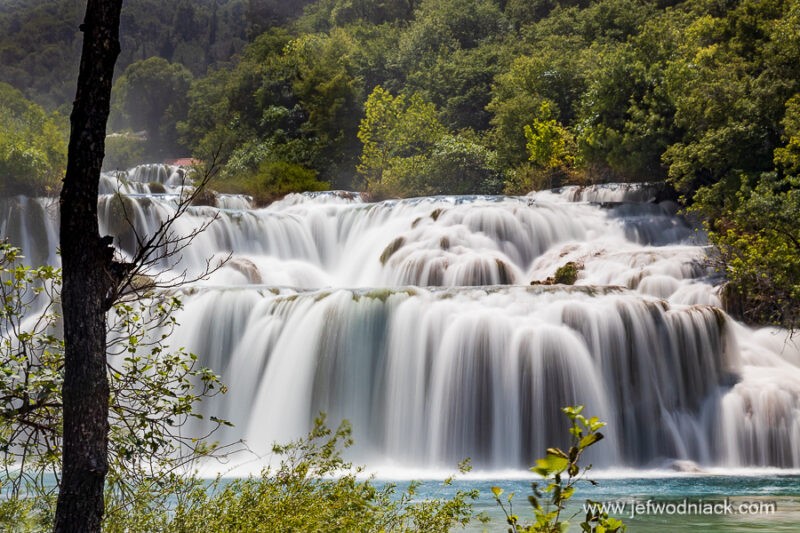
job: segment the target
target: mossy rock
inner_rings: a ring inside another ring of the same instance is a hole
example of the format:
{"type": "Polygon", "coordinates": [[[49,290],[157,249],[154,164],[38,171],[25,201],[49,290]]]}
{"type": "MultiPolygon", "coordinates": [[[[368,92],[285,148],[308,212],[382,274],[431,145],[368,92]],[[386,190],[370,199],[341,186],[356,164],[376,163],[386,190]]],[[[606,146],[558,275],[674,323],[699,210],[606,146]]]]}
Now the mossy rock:
{"type": "Polygon", "coordinates": [[[381,264],[385,265],[392,255],[402,247],[406,242],[404,237],[399,237],[394,240],[385,248],[380,257],[381,264]]]}
{"type": "Polygon", "coordinates": [[[496,259],[496,263],[498,270],[499,280],[499,284],[504,285],[509,285],[513,284],[513,274],[511,270],[507,264],[503,261],[499,259],[496,259]]]}
{"type": "Polygon", "coordinates": [[[193,196],[191,203],[192,206],[205,206],[216,207],[218,202],[217,201],[217,193],[209,189],[202,189],[193,196]]]}
{"type": "Polygon", "coordinates": [[[554,280],[556,284],[574,285],[578,277],[578,272],[583,266],[575,262],[569,262],[557,269],[554,275],[554,280]]]}
{"type": "Polygon", "coordinates": [[[553,276],[549,277],[542,281],[538,280],[531,281],[530,285],[555,285],[559,284],[564,285],[574,285],[578,277],[578,272],[584,268],[583,263],[574,262],[570,261],[558,268],[553,276]]]}
{"type": "Polygon", "coordinates": [[[108,199],[108,209],[106,214],[107,218],[106,222],[108,227],[107,229],[110,234],[118,237],[127,234],[131,229],[136,213],[136,206],[133,200],[129,197],[117,193],[108,199]]]}
{"type": "Polygon", "coordinates": [[[151,182],[147,184],[150,194],[165,194],[166,192],[165,186],[159,182],[151,182]]]}

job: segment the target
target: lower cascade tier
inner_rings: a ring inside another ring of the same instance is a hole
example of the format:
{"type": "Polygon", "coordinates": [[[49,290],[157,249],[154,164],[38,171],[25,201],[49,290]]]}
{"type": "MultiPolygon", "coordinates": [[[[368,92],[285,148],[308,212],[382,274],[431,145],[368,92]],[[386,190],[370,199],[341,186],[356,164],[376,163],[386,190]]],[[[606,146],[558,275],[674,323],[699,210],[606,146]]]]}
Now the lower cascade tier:
{"type": "Polygon", "coordinates": [[[208,403],[207,412],[235,423],[218,436],[223,443],[243,438],[252,450],[266,454],[273,442],[283,442],[304,435],[316,413],[326,412],[333,423],[347,418],[354,427],[356,461],[369,464],[387,462],[403,467],[452,467],[467,456],[480,468],[499,469],[527,467],[550,446],[566,444],[567,426],[559,407],[580,404],[607,423],[604,442],[594,448],[590,459],[597,467],[634,466],[660,467],[692,461],[706,466],[757,466],[800,467],[800,353],[768,330],[754,334],[712,306],[679,306],[618,288],[565,287],[496,287],[427,289],[415,288],[296,292],[284,289],[202,289],[187,292],[180,328],[172,342],[202,355],[203,363],[220,372],[231,392],[208,403]]]}

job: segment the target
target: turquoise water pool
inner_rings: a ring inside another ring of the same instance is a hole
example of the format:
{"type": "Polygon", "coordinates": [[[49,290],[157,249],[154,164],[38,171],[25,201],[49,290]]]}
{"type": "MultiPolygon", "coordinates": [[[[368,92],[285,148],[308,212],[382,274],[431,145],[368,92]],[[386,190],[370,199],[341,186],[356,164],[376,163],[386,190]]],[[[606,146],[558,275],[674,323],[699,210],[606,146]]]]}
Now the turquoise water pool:
{"type": "MultiPolygon", "coordinates": [[[[596,487],[585,482],[577,491],[565,516],[576,515],[569,531],[579,531],[578,525],[584,514],[582,507],[586,499],[622,506],[623,512],[608,514],[621,518],[632,532],[675,532],[682,531],[711,532],[800,532],[800,475],[770,474],[760,476],[697,476],[630,478],[600,478],[596,487]]],[[[492,499],[491,486],[501,486],[506,493],[514,492],[514,512],[522,518],[523,524],[531,520],[532,513],[526,498],[530,491],[530,480],[513,479],[456,480],[451,487],[443,487],[439,481],[424,481],[418,492],[421,498],[446,497],[456,490],[480,489],[480,496],[474,508],[489,515],[490,521],[487,525],[475,524],[468,530],[477,531],[502,531],[506,529],[504,516],[492,499]]]]}

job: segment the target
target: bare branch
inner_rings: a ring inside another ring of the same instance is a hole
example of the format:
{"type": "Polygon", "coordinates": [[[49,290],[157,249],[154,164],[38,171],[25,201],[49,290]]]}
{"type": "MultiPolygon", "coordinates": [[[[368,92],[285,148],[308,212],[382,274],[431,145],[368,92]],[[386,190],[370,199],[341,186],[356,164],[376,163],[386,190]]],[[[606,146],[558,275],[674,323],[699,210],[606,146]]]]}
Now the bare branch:
{"type": "Polygon", "coordinates": [[[155,290],[165,290],[174,289],[206,278],[224,266],[231,257],[230,253],[213,265],[210,259],[206,261],[206,266],[200,273],[189,275],[186,270],[165,277],[166,272],[173,271],[183,258],[182,252],[202,233],[220,218],[218,212],[185,235],[179,234],[174,228],[178,219],[187,212],[206,191],[209,184],[218,171],[220,149],[218,149],[202,172],[196,168],[184,175],[179,199],[174,212],[150,236],[142,236],[128,212],[125,202],[121,202],[125,221],[135,237],[137,248],[129,262],[121,260],[115,261],[120,267],[119,282],[115,284],[116,289],[109,295],[108,302],[109,307],[121,298],[128,301],[143,297],[155,290]],[[201,176],[190,186],[186,182],[190,176],[196,176],[199,172],[201,176]]]}

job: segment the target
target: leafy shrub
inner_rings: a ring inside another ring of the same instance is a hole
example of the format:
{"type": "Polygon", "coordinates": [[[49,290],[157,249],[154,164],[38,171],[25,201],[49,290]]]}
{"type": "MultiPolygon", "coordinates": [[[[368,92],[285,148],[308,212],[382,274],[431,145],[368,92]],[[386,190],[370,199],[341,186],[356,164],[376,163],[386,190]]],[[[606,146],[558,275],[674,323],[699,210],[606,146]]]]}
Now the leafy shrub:
{"type": "MultiPolygon", "coordinates": [[[[196,355],[168,346],[169,334],[177,324],[174,315],[182,307],[179,298],[164,294],[148,294],[141,300],[120,300],[108,315],[109,440],[108,505],[128,512],[148,493],[151,501],[179,485],[175,473],[198,458],[211,454],[217,446],[209,439],[195,439],[180,430],[188,420],[205,418],[198,411],[199,401],[225,391],[217,376],[199,365],[196,355]]],[[[4,399],[0,412],[0,530],[25,531],[47,530],[52,519],[61,462],[62,438],[62,417],[61,392],[64,364],[63,341],[60,337],[59,297],[61,278],[60,270],[50,266],[25,267],[20,249],[0,242],[0,369],[0,396],[4,399]]],[[[208,436],[227,421],[209,416],[208,436]]]]}
{"type": "Polygon", "coordinates": [[[328,183],[317,179],[317,172],[300,165],[284,161],[273,161],[269,160],[261,162],[255,171],[238,173],[224,177],[212,185],[221,192],[247,194],[253,197],[257,204],[262,205],[269,203],[293,192],[319,191],[328,190],[330,187],[328,183]]]}
{"type": "MultiPolygon", "coordinates": [[[[459,491],[449,500],[418,500],[415,496],[416,482],[399,495],[394,484],[378,488],[371,479],[358,481],[359,468],[354,470],[341,456],[342,449],[352,444],[350,426],[343,422],[335,431],[326,427],[324,416],[319,416],[307,437],[286,445],[276,445],[272,451],[281,458],[278,468],[266,468],[261,475],[227,482],[219,478],[209,486],[196,479],[192,480],[194,487],[178,504],[173,514],[158,508],[147,512],[158,514],[158,531],[181,533],[186,532],[250,532],[263,531],[266,523],[271,531],[406,531],[443,532],[468,523],[472,518],[471,501],[477,497],[477,491],[459,491]]],[[[129,527],[131,517],[125,516],[121,522],[106,530],[112,533],[125,531],[131,533],[138,531],[129,527]]],[[[150,529],[155,524],[152,519],[139,521],[150,529]]]]}
{"type": "MultiPolygon", "coordinates": [[[[518,516],[513,513],[513,492],[508,496],[505,503],[500,498],[504,491],[499,487],[491,487],[496,502],[505,514],[510,532],[517,533],[560,533],[567,530],[570,522],[562,519],[562,515],[579,482],[584,480],[592,484],[597,483],[585,478],[592,465],[581,467],[579,463],[584,451],[603,439],[603,434],[598,431],[607,424],[595,417],[587,418],[581,414],[584,406],[570,406],[562,409],[571,422],[570,432],[571,442],[567,452],[557,448],[547,448],[545,457],[537,460],[535,466],[530,469],[545,480],[543,488],[536,482],[532,483],[532,494],[527,498],[534,511],[535,522],[529,525],[522,525],[518,516]]],[[[614,533],[627,529],[619,519],[610,518],[602,511],[588,512],[584,520],[580,525],[581,531],[601,533],[614,533]]]]}
{"type": "Polygon", "coordinates": [[[524,195],[534,191],[538,191],[551,189],[559,187],[577,180],[579,174],[563,168],[547,169],[543,169],[530,163],[523,163],[507,171],[505,179],[503,183],[503,193],[509,195],[524,195]]]}
{"type": "MultiPolygon", "coordinates": [[[[800,212],[800,178],[791,177],[781,178],[772,173],[764,173],[752,188],[745,182],[735,196],[735,201],[728,202],[708,232],[718,251],[718,268],[727,276],[727,283],[723,291],[723,299],[729,312],[751,323],[778,325],[796,329],[800,323],[800,312],[796,303],[800,297],[800,234],[797,223],[800,212]]],[[[700,190],[695,208],[702,209],[713,202],[705,200],[706,190],[700,190]]]]}
{"type": "Polygon", "coordinates": [[[41,196],[55,194],[59,188],[66,168],[66,126],[59,114],[49,115],[38,105],[25,99],[21,92],[4,83],[0,83],[0,122],[3,126],[0,136],[0,196],[23,194],[31,196],[41,196]]]}

